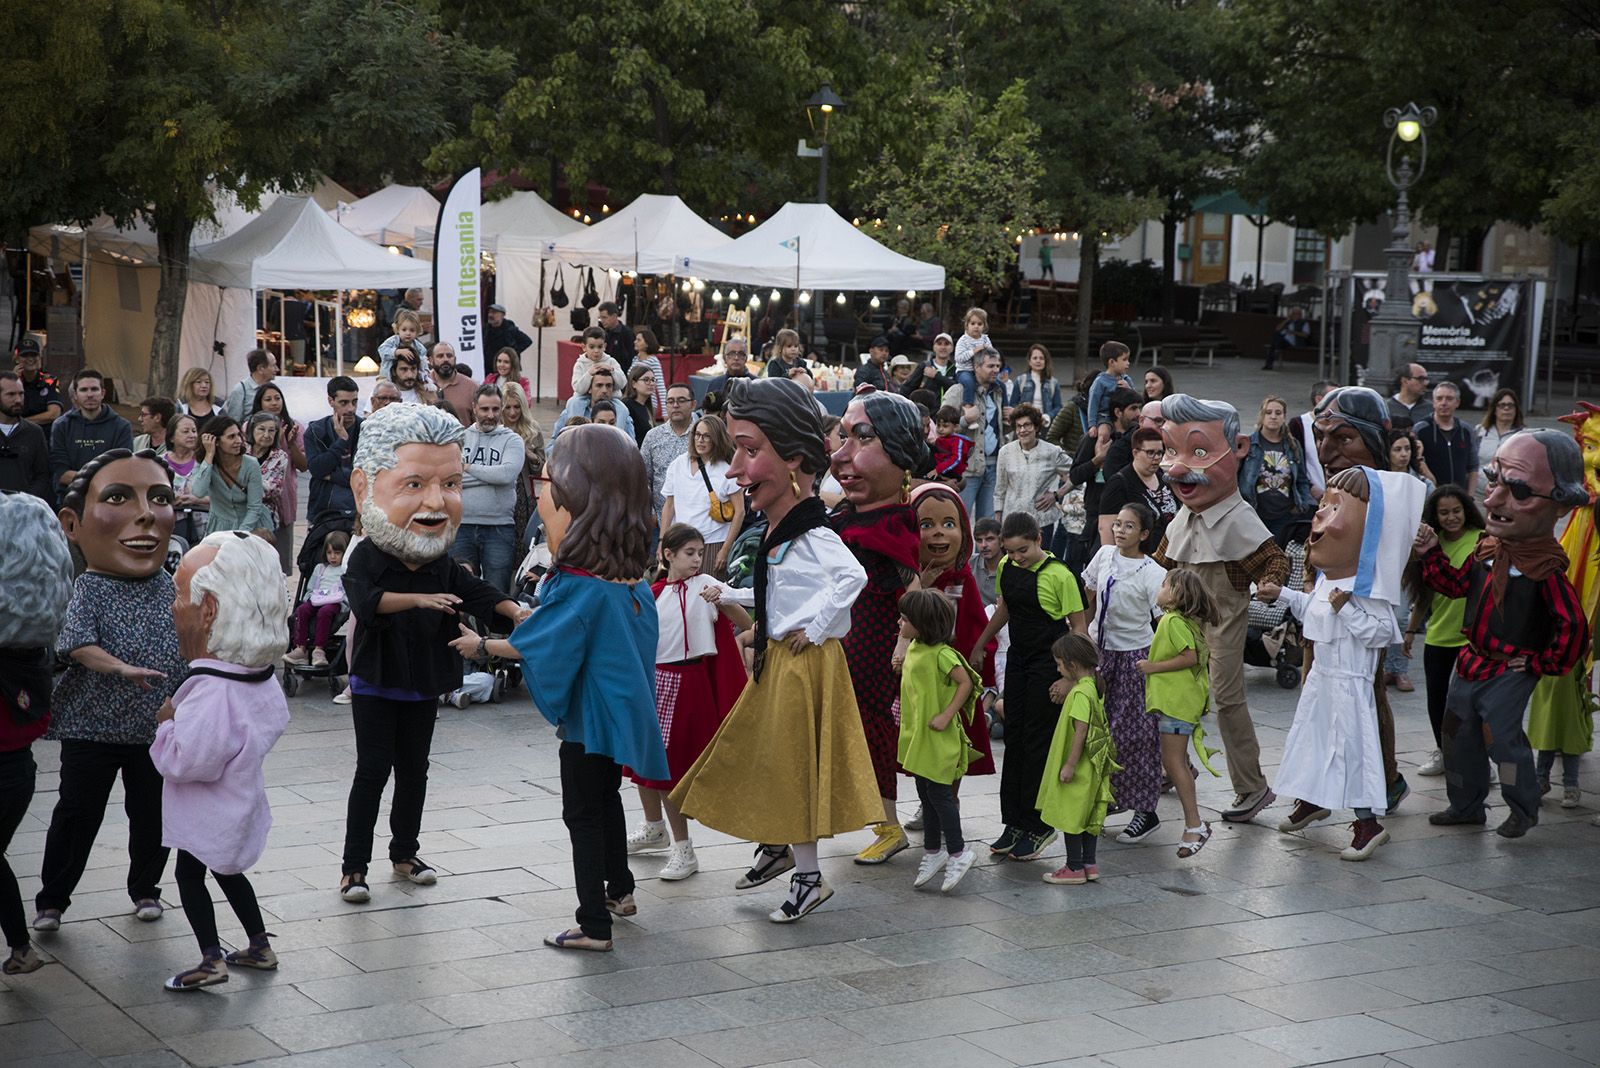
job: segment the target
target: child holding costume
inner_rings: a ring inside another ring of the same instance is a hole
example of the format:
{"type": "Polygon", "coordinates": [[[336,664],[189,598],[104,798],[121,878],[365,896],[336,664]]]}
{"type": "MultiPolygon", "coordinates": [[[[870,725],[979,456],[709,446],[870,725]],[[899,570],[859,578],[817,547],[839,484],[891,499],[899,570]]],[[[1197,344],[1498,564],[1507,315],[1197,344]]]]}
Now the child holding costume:
{"type": "Polygon", "coordinates": [[[504,640],[482,638],[465,627],[452,645],[465,656],[481,660],[486,653],[525,661],[524,676],[537,709],[558,729],[564,821],[569,831],[578,904],[576,926],[545,937],[545,944],[564,950],[611,951],[612,915],[631,916],[637,913],[620,789],[624,764],[646,779],[666,780],[670,773],[655,708],[654,673],[659,621],[644,578],[654,524],[647,474],[633,438],[616,429],[591,425],[565,431],[547,454],[547,490],[538,501],[554,565],[539,586],[539,607],[504,640]]]}
{"type": "Polygon", "coordinates": [[[1157,604],[1163,612],[1146,657],[1135,665],[1145,677],[1145,703],[1159,737],[1162,765],[1179,798],[1186,822],[1177,853],[1184,860],[1200,852],[1213,833],[1210,824],[1199,817],[1193,770],[1185,754],[1191,742],[1200,761],[1213,776],[1219,774],[1210,765],[1201,719],[1209,704],[1209,660],[1203,628],[1219,623],[1218,609],[1197,574],[1187,570],[1167,571],[1157,596],[1157,604]]]}
{"type": "Polygon", "coordinates": [[[951,645],[956,615],[955,607],[941,591],[920,588],[903,595],[900,601],[900,636],[910,642],[901,671],[898,761],[904,771],[914,776],[924,824],[924,854],[912,886],[920,889],[944,868],[943,893],[952,890],[966,874],[977,855],[965,842],[961,828],[958,802],[952,787],[961,778],[973,754],[963,727],[974,718],[980,679],[967,662],[951,645]]]}
{"type": "Polygon", "coordinates": [[[1065,835],[1066,865],[1043,876],[1045,882],[1077,886],[1099,878],[1095,848],[1112,795],[1111,776],[1121,770],[1105,713],[1104,702],[1096,676],[1099,655],[1092,641],[1080,634],[1069,633],[1055,640],[1050,650],[1061,678],[1050,687],[1050,697],[1063,702],[1036,798],[1042,818],[1065,835]]]}
{"type": "Polygon", "coordinates": [[[655,674],[656,711],[672,776],[662,781],[630,775],[637,787],[645,817],[644,824],[627,839],[629,854],[670,847],[668,859],[658,877],[670,881],[685,879],[699,869],[688,831],[688,822],[666,796],[710,742],[747,682],[731,619],[743,630],[751,626],[749,615],[736,604],[718,605],[721,596],[732,588],[701,572],[707,550],[704,538],[692,524],[675,523],[662,536],[661,553],[665,576],[650,586],[656,600],[659,627],[655,674]]]}
{"type": "Polygon", "coordinates": [[[1144,677],[1136,665],[1148,655],[1157,600],[1165,570],[1147,555],[1156,520],[1154,512],[1142,502],[1131,502],[1116,512],[1110,526],[1114,543],[1099,549],[1083,573],[1087,609],[1095,616],[1089,628],[1101,657],[1099,676],[1105,692],[1106,712],[1123,771],[1113,779],[1114,802],[1118,810],[1131,809],[1135,815],[1118,836],[1121,842],[1138,842],[1156,830],[1160,823],[1155,807],[1161,792],[1161,757],[1156,724],[1146,711],[1144,677]]]}

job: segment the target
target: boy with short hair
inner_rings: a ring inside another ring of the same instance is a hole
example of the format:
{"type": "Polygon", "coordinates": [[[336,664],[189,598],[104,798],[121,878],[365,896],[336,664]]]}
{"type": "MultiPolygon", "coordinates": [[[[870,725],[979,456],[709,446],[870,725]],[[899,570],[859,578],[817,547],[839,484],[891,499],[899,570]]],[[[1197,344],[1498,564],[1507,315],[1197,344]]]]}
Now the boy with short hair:
{"type": "Polygon", "coordinates": [[[1099,351],[1105,369],[1096,376],[1090,387],[1087,407],[1085,433],[1093,432],[1101,442],[1110,440],[1113,421],[1109,399],[1112,392],[1119,387],[1136,389],[1128,372],[1132,356],[1127,345],[1117,341],[1107,341],[1099,351]]]}
{"type": "Polygon", "coordinates": [[[933,444],[935,475],[937,479],[959,490],[964,481],[964,473],[974,445],[973,439],[959,433],[961,414],[954,406],[946,405],[939,408],[934,418],[937,436],[933,444]]]}

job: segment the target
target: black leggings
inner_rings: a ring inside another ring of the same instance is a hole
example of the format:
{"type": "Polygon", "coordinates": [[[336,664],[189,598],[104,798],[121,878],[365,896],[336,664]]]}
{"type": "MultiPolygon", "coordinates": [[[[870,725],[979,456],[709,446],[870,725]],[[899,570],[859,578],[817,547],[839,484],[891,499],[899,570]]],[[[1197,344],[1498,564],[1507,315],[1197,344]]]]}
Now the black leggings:
{"type": "Polygon", "coordinates": [[[959,803],[954,794],[952,785],[935,782],[915,775],[916,790],[922,805],[925,851],[936,852],[942,846],[952,856],[964,851],[964,840],[960,820],[959,803]]]}
{"type": "Polygon", "coordinates": [[[1096,864],[1096,854],[1098,835],[1091,833],[1064,835],[1064,843],[1066,848],[1067,866],[1075,870],[1080,870],[1086,865],[1096,864]]]}
{"type": "MultiPolygon", "coordinates": [[[[174,872],[182,906],[203,953],[218,948],[220,944],[212,899],[205,882],[207,869],[203,863],[191,854],[180,849],[177,853],[174,872]]],[[[252,938],[265,933],[265,926],[252,885],[244,874],[221,874],[213,871],[211,875],[222,889],[229,903],[248,936],[252,938]]]]}
{"type": "Polygon", "coordinates": [[[35,791],[36,767],[29,744],[18,749],[0,752],[0,929],[9,947],[15,949],[30,946],[30,940],[18,883],[5,855],[15,833],[27,812],[35,791]]]}
{"type": "Polygon", "coordinates": [[[1460,647],[1448,647],[1424,644],[1423,662],[1427,709],[1436,747],[1442,749],[1441,730],[1448,691],[1454,664],[1460,651],[1460,647]]]}

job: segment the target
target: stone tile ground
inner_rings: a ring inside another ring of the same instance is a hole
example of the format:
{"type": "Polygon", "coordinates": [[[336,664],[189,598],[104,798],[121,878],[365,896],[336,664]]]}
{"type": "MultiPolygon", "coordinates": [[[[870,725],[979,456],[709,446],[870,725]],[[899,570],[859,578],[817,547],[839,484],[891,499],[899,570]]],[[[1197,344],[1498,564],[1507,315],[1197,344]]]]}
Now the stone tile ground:
{"type": "MultiPolygon", "coordinates": [[[[911,890],[913,853],[871,870],[849,862],[864,833],[824,843],[824,868],[838,893],[823,909],[792,928],[766,922],[782,888],[734,892],[748,847],[697,828],[702,873],[673,885],[654,878],[663,856],[639,858],[639,916],[619,923],[613,955],[564,955],[539,945],[573,910],[553,735],[524,698],[440,714],[423,853],[442,873],[430,889],[377,878],[370,906],[346,906],[334,895],[353,750],[348,714],[313,686],[291,702],[295,720],[267,764],[277,825],[254,879],[284,964],[277,974],[236,974],[228,985],[180,997],[161,990],[163,977],[194,962],[195,948],[169,883],[167,917],[145,925],[126,915],[121,807],[114,803],[67,924],[39,941],[52,962],[34,975],[0,981],[0,1064],[10,1068],[263,1064],[291,1068],[479,1068],[483,1066],[779,1066],[1082,1065],[1252,1068],[1327,1063],[1445,1068],[1600,1064],[1600,835],[1591,808],[1546,807],[1540,827],[1514,843],[1479,829],[1433,829],[1425,815],[1442,806],[1442,780],[1411,777],[1414,793],[1388,825],[1395,840],[1364,865],[1338,860],[1346,830],[1330,823],[1293,836],[1274,831],[1281,803],[1254,826],[1224,826],[1197,859],[1175,858],[1181,815],[1169,796],[1153,843],[1102,846],[1102,882],[1077,889],[1041,883],[1046,864],[983,864],[949,897],[911,890]]],[[[57,746],[39,743],[40,789],[9,854],[31,901],[56,785],[57,746]]],[[[1267,766],[1276,765],[1296,697],[1253,668],[1248,688],[1267,766]]],[[[1179,383],[1254,411],[1261,380],[1236,362],[1212,372],[1180,369],[1179,383]]],[[[1432,749],[1421,693],[1394,696],[1403,764],[1414,767],[1432,749]]],[[[996,778],[971,779],[962,793],[966,829],[975,840],[998,832],[996,778]]],[[[1305,371],[1276,375],[1275,388],[1297,398],[1311,381],[1305,371]]],[[[1224,782],[1202,782],[1202,803],[1213,811],[1227,800],[1224,782]]]]}

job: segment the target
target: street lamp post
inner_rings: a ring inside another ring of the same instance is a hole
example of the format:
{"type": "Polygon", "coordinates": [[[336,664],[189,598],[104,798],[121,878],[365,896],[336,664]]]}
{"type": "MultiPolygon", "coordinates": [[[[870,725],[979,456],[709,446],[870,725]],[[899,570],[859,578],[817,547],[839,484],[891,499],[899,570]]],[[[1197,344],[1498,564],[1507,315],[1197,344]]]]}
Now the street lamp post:
{"type": "Polygon", "coordinates": [[[836,111],[845,109],[845,103],[831,88],[825,82],[804,106],[812,133],[820,135],[820,144],[814,149],[809,148],[803,139],[800,144],[800,155],[819,157],[818,203],[827,203],[828,136],[831,115],[836,111]]]}
{"type": "Polygon", "coordinates": [[[1411,260],[1409,191],[1424,171],[1427,151],[1426,129],[1438,116],[1435,107],[1420,108],[1409,102],[1403,109],[1390,108],[1384,115],[1384,126],[1392,131],[1386,157],[1386,173],[1398,196],[1391,240],[1385,252],[1387,271],[1383,303],[1370,322],[1368,357],[1360,382],[1387,395],[1398,369],[1415,361],[1418,332],[1410,298],[1409,275],[1411,260]],[[1408,147],[1414,143],[1418,146],[1418,163],[1413,172],[1408,147]],[[1397,144],[1400,148],[1398,165],[1395,159],[1397,144]]]}

